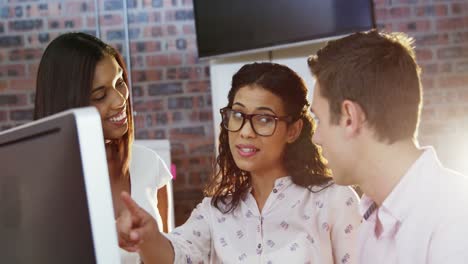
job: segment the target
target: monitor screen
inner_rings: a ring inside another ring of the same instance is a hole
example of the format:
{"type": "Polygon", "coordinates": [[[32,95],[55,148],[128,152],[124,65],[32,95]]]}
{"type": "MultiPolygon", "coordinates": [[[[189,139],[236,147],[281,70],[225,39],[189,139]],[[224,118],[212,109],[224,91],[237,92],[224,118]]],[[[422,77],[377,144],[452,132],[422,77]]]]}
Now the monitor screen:
{"type": "Polygon", "coordinates": [[[119,263],[119,257],[112,203],[100,118],[98,112],[93,108],[85,108],[65,112],[60,114],[0,133],[0,160],[1,164],[0,191],[0,256],[2,263],[119,263]]]}
{"type": "Polygon", "coordinates": [[[230,55],[256,51],[260,49],[271,49],[295,43],[305,43],[335,36],[339,36],[358,31],[368,30],[375,27],[373,12],[373,0],[285,0],[240,0],[230,1],[208,0],[194,0],[194,7],[198,52],[200,58],[212,57],[222,55],[230,55]]]}

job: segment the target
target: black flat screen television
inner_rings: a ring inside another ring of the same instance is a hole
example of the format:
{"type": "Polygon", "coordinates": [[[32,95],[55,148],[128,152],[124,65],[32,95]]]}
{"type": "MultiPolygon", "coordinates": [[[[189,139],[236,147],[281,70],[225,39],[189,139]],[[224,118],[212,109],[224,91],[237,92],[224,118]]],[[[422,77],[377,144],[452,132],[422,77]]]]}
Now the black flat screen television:
{"type": "Polygon", "coordinates": [[[375,28],[375,23],[372,0],[233,0],[229,1],[223,0],[194,0],[194,13],[197,38],[198,54],[199,58],[207,58],[219,56],[226,56],[279,48],[295,44],[296,45],[314,42],[320,40],[348,34],[353,32],[367,30],[375,28]]]}

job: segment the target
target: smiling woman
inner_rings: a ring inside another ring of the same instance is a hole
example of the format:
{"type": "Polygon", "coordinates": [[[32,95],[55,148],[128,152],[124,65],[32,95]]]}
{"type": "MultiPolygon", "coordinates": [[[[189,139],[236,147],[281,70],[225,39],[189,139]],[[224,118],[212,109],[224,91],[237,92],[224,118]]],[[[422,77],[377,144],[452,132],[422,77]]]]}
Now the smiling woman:
{"type": "Polygon", "coordinates": [[[104,137],[107,141],[119,139],[128,131],[127,104],[129,93],[126,83],[122,77],[123,73],[122,69],[114,58],[110,56],[105,56],[102,60],[97,63],[95,71],[91,94],[91,105],[96,107],[101,114],[104,137]]]}
{"type": "MultiPolygon", "coordinates": [[[[153,219],[157,219],[162,229],[167,230],[167,218],[161,220],[160,214],[167,216],[167,197],[166,184],[171,178],[170,173],[166,166],[155,152],[147,148],[133,144],[134,128],[128,82],[126,69],[122,59],[115,49],[93,36],[82,33],[67,33],[56,38],[49,44],[44,53],[38,69],[34,117],[38,119],[67,109],[88,106],[95,106],[100,113],[103,134],[105,141],[106,154],[112,193],[115,217],[120,215],[124,207],[119,195],[123,191],[129,192],[139,205],[149,212],[153,219]],[[158,197],[163,198],[158,203],[158,197]]],[[[122,263],[139,263],[138,254],[132,254],[122,251],[122,263]]]]}

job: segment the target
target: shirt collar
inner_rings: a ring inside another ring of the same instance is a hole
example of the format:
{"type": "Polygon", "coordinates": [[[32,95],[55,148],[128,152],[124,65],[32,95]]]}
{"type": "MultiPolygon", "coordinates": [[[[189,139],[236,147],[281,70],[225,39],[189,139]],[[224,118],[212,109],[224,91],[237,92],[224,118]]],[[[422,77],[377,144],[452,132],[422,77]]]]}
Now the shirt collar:
{"type": "MultiPolygon", "coordinates": [[[[420,190],[424,184],[423,178],[434,174],[435,170],[434,166],[441,166],[433,147],[420,148],[424,151],[420,156],[411,166],[382,204],[379,212],[382,216],[385,215],[390,216],[400,223],[409,213],[414,203],[418,202],[422,198],[416,195],[415,191],[420,190]]],[[[359,206],[359,212],[366,221],[376,211],[377,206],[371,198],[364,194],[361,199],[359,206]]]]}
{"type": "Polygon", "coordinates": [[[409,213],[412,207],[422,199],[425,199],[418,194],[424,186],[425,178],[436,174],[436,170],[433,166],[441,166],[434,149],[431,147],[420,148],[424,151],[417,160],[412,165],[384,201],[382,205],[384,208],[401,222],[409,213]]]}
{"type": "MultiPolygon", "coordinates": [[[[280,192],[282,191],[293,183],[292,180],[291,176],[285,176],[275,179],[273,189],[272,191],[276,193],[280,192]]],[[[245,193],[249,195],[246,195],[241,199],[245,201],[251,193],[252,191],[252,187],[249,187],[248,191],[249,192],[245,193]]]]}

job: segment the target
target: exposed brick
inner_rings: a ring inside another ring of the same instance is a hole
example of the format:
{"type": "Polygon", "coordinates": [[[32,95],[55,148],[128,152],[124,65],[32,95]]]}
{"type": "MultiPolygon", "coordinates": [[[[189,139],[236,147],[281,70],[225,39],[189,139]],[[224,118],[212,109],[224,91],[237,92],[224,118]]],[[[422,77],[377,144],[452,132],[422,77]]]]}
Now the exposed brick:
{"type": "Polygon", "coordinates": [[[205,76],[204,68],[200,67],[179,67],[175,68],[167,68],[166,75],[167,79],[174,80],[186,80],[191,79],[189,80],[203,79],[205,76]]]}
{"type": "Polygon", "coordinates": [[[425,17],[430,16],[446,16],[448,13],[448,5],[444,4],[439,4],[441,5],[431,5],[419,6],[415,8],[416,17],[417,16],[421,16],[425,17]]]}
{"type": "Polygon", "coordinates": [[[411,12],[409,7],[403,6],[399,7],[393,7],[389,9],[388,13],[388,17],[392,19],[398,19],[405,18],[409,17],[411,12]]]}
{"type": "Polygon", "coordinates": [[[206,169],[202,171],[193,171],[189,173],[188,181],[189,185],[193,186],[197,186],[201,188],[203,187],[203,183],[205,183],[209,176],[210,174],[211,176],[210,170],[206,170],[206,169]]]}
{"type": "Polygon", "coordinates": [[[205,105],[205,101],[204,97],[200,96],[194,97],[189,96],[191,97],[173,97],[168,99],[168,108],[171,109],[186,109],[199,108],[204,106],[205,105]]]}
{"type": "Polygon", "coordinates": [[[182,112],[178,111],[173,111],[171,114],[171,118],[174,124],[175,123],[180,123],[180,122],[185,120],[184,115],[182,112]]]}
{"type": "Polygon", "coordinates": [[[379,22],[376,26],[378,30],[382,31],[391,32],[393,31],[394,25],[391,23],[390,22],[386,23],[379,22]]]}
{"type": "Polygon", "coordinates": [[[162,79],[162,71],[158,69],[155,69],[151,70],[136,70],[132,71],[133,81],[138,82],[154,81],[158,81],[162,79]]]}
{"type": "Polygon", "coordinates": [[[210,91],[210,82],[208,81],[191,81],[186,84],[186,89],[187,93],[202,92],[206,93],[206,92],[210,91]]]}
{"type": "Polygon", "coordinates": [[[184,58],[185,64],[201,64],[201,63],[198,58],[198,56],[196,52],[185,52],[184,54],[184,58]]]}
{"type": "Polygon", "coordinates": [[[151,26],[145,27],[144,26],[142,35],[145,37],[149,37],[158,38],[165,36],[174,36],[178,34],[177,27],[174,25],[165,25],[163,26],[151,26]]]}
{"type": "Polygon", "coordinates": [[[431,26],[431,21],[429,20],[419,20],[419,21],[399,23],[398,28],[399,31],[408,32],[426,32],[430,30],[431,26]]]}
{"type": "Polygon", "coordinates": [[[27,70],[30,76],[37,76],[38,69],[39,65],[39,61],[38,63],[34,63],[30,64],[27,65],[27,70]]]}
{"type": "Polygon", "coordinates": [[[119,40],[123,40],[124,38],[124,34],[125,34],[123,30],[108,30],[106,33],[106,38],[108,41],[119,40]]]}
{"type": "Polygon", "coordinates": [[[6,80],[4,80],[0,79],[0,92],[1,92],[6,89],[7,89],[8,84],[6,80]]]}
{"type": "Polygon", "coordinates": [[[19,32],[26,31],[39,30],[43,29],[43,20],[41,19],[31,19],[27,20],[22,20],[10,21],[9,24],[9,28],[10,32],[19,32]]]}
{"type": "Polygon", "coordinates": [[[24,41],[22,36],[8,35],[10,36],[0,36],[0,48],[5,48],[14,47],[23,46],[23,41],[24,41]]]}
{"type": "Polygon", "coordinates": [[[47,17],[58,16],[62,14],[62,6],[60,2],[49,2],[47,3],[39,3],[37,6],[37,11],[38,15],[45,17],[47,17]]]}
{"type": "Polygon", "coordinates": [[[191,0],[181,0],[182,5],[188,7],[192,7],[193,5],[193,1],[191,0]]]}
{"type": "Polygon", "coordinates": [[[134,9],[138,7],[138,1],[136,0],[126,0],[127,2],[127,8],[130,9],[134,9]]]}
{"type": "Polygon", "coordinates": [[[155,55],[147,56],[146,58],[146,62],[147,66],[163,66],[180,65],[182,62],[182,56],[179,54],[161,54],[159,55],[155,55]]]}
{"type": "Polygon", "coordinates": [[[421,64],[420,62],[420,65],[422,69],[423,74],[436,74],[438,71],[438,65],[435,63],[425,64],[421,64]]]}
{"type": "Polygon", "coordinates": [[[193,10],[179,10],[175,11],[175,16],[174,14],[175,20],[180,21],[189,20],[193,20],[194,18],[193,10]]]}
{"type": "Polygon", "coordinates": [[[211,109],[203,111],[192,111],[190,114],[190,120],[193,121],[199,121],[204,122],[213,120],[213,113],[211,109]]]}
{"type": "Polygon", "coordinates": [[[468,17],[454,17],[456,18],[451,18],[439,19],[436,23],[436,30],[439,31],[454,31],[460,29],[467,28],[468,26],[468,17]]]}
{"type": "Polygon", "coordinates": [[[184,93],[183,92],[182,84],[179,82],[172,83],[162,83],[150,84],[148,88],[148,94],[151,96],[160,96],[178,94],[184,93]]]}
{"type": "Polygon", "coordinates": [[[164,112],[160,113],[156,113],[155,116],[155,125],[167,125],[170,121],[169,113],[167,112],[164,112]]]}
{"type": "Polygon", "coordinates": [[[118,0],[108,0],[104,1],[104,9],[105,11],[122,10],[123,8],[123,2],[118,0]]]}
{"type": "Polygon", "coordinates": [[[35,77],[31,77],[31,79],[17,79],[19,80],[14,79],[9,81],[9,88],[13,90],[34,90],[35,88],[36,83],[35,81],[35,77]]]}
{"type": "Polygon", "coordinates": [[[183,25],[182,26],[182,33],[185,35],[195,35],[196,32],[194,24],[185,24],[183,25]]]}
{"type": "Polygon", "coordinates": [[[59,35],[59,32],[44,32],[42,33],[38,33],[28,34],[27,39],[27,44],[30,46],[41,46],[46,45],[50,42],[49,41],[55,38],[59,35]]]}
{"type": "Polygon", "coordinates": [[[464,61],[460,62],[457,62],[456,67],[456,72],[466,72],[464,73],[468,72],[468,61],[464,61]]]}
{"type": "Polygon", "coordinates": [[[18,96],[16,95],[0,95],[0,106],[13,105],[14,105],[18,104],[19,100],[18,96]]]}
{"type": "Polygon", "coordinates": [[[142,34],[140,28],[130,28],[128,32],[129,38],[131,40],[140,39],[142,34]]]}
{"type": "Polygon", "coordinates": [[[65,3],[64,12],[68,14],[85,13],[89,11],[90,12],[94,12],[94,4],[93,2],[89,2],[77,1],[78,2],[72,1],[65,1],[65,3]]]}
{"type": "MultiPolygon", "coordinates": [[[[101,16],[100,17],[100,24],[103,26],[114,26],[123,25],[123,19],[122,15],[118,14],[106,14],[101,16]]],[[[119,1],[120,3],[122,2],[120,1],[119,1]]]]}
{"type": "Polygon", "coordinates": [[[452,68],[453,68],[451,63],[449,62],[444,62],[446,63],[441,63],[440,66],[440,72],[443,73],[448,73],[452,72],[452,68]]]}
{"type": "Polygon", "coordinates": [[[163,0],[152,0],[151,3],[152,3],[152,7],[156,7],[157,8],[163,7],[163,0]]]}
{"type": "Polygon", "coordinates": [[[444,87],[442,88],[451,87],[467,87],[468,85],[468,76],[463,74],[458,74],[460,75],[442,76],[440,77],[438,81],[439,88],[440,87],[444,87]]]}
{"type": "Polygon", "coordinates": [[[0,111],[0,122],[2,122],[2,123],[8,120],[8,116],[6,111],[0,111]]]}
{"type": "Polygon", "coordinates": [[[128,14],[128,20],[129,24],[135,24],[148,23],[149,21],[149,16],[148,12],[140,12],[136,13],[132,13],[128,14]]]}
{"type": "Polygon", "coordinates": [[[156,52],[161,50],[161,43],[158,41],[146,41],[144,42],[140,41],[138,42],[134,42],[130,43],[130,46],[132,54],[135,53],[141,53],[148,52],[148,53],[152,52],[156,52]]]}
{"type": "Polygon", "coordinates": [[[191,127],[175,128],[170,130],[171,140],[172,138],[177,139],[186,139],[204,137],[205,135],[205,127],[201,126],[193,126],[195,127],[191,127]]]}
{"type": "Polygon", "coordinates": [[[452,59],[459,58],[468,57],[468,47],[467,47],[457,46],[459,47],[440,48],[437,52],[437,58],[440,59],[452,59]]]}
{"type": "Polygon", "coordinates": [[[418,61],[424,61],[431,60],[433,57],[433,53],[431,49],[425,49],[419,48],[421,49],[416,49],[416,57],[418,61]]]}
{"type": "Polygon", "coordinates": [[[446,33],[441,33],[443,34],[437,33],[439,34],[425,34],[420,36],[416,36],[415,39],[417,47],[422,46],[443,45],[447,45],[449,42],[449,35],[446,33]]]}
{"type": "Polygon", "coordinates": [[[456,32],[454,33],[453,34],[453,39],[454,43],[464,43],[468,42],[468,32],[456,32]]]}
{"type": "Polygon", "coordinates": [[[422,85],[425,90],[432,89],[434,88],[434,83],[435,83],[434,79],[426,77],[423,76],[423,77],[421,81],[422,85]]]}
{"type": "Polygon", "coordinates": [[[457,15],[468,14],[468,5],[465,1],[465,3],[452,3],[452,14],[457,15]]]}
{"type": "Polygon", "coordinates": [[[83,21],[82,17],[73,17],[71,18],[63,18],[53,19],[49,19],[48,24],[49,29],[78,29],[82,28],[83,22],[83,21]]]}
{"type": "Polygon", "coordinates": [[[149,13],[149,22],[151,22],[160,23],[162,20],[162,16],[160,11],[154,11],[149,13]]]}
{"type": "Polygon", "coordinates": [[[95,27],[96,25],[96,17],[92,16],[88,16],[87,18],[86,16],[86,23],[87,27],[95,27]]]}
{"type": "MultiPolygon", "coordinates": [[[[192,211],[196,206],[203,198],[203,193],[198,187],[197,189],[191,190],[184,189],[183,191],[177,192],[174,193],[174,197],[181,197],[177,198],[179,202],[175,205],[174,210],[175,214],[180,217],[176,217],[175,225],[178,226],[184,224],[191,214],[192,211]],[[201,197],[198,199],[194,198],[196,197],[201,197]],[[196,193],[192,196],[191,193],[196,193]]],[[[184,181],[185,177],[181,177],[177,176],[176,180],[174,185],[181,184],[185,187],[187,186],[184,181]],[[181,181],[181,183],[178,182],[181,181]]]]}
{"type": "Polygon", "coordinates": [[[0,18],[4,19],[13,18],[15,17],[15,12],[14,8],[6,6],[0,8],[0,18]]]}
{"type": "Polygon", "coordinates": [[[158,129],[149,131],[150,133],[150,138],[159,139],[165,139],[167,138],[166,133],[166,131],[161,129],[158,129]]]}
{"type": "Polygon", "coordinates": [[[27,49],[19,49],[11,50],[9,53],[9,60],[14,61],[25,61],[38,60],[42,57],[43,49],[35,48],[36,49],[29,48],[25,48],[27,49]]]}
{"type": "Polygon", "coordinates": [[[197,50],[197,46],[196,39],[193,35],[193,37],[189,37],[185,38],[187,39],[187,50],[197,51],[195,50],[197,50]]]}
{"type": "Polygon", "coordinates": [[[36,104],[35,103],[35,92],[32,92],[29,96],[29,103],[32,105],[36,104]]]}
{"type": "Polygon", "coordinates": [[[161,99],[154,99],[152,100],[140,101],[135,100],[133,105],[134,111],[138,112],[136,113],[143,112],[150,112],[159,111],[164,109],[164,101],[161,99]]]}
{"type": "Polygon", "coordinates": [[[24,77],[25,73],[25,65],[17,64],[11,64],[9,65],[0,65],[0,78],[11,77],[16,77],[14,78],[20,77],[24,77]]]}
{"type": "Polygon", "coordinates": [[[30,109],[26,110],[11,110],[10,113],[10,120],[17,121],[29,121],[33,119],[33,109],[30,109]]]}

